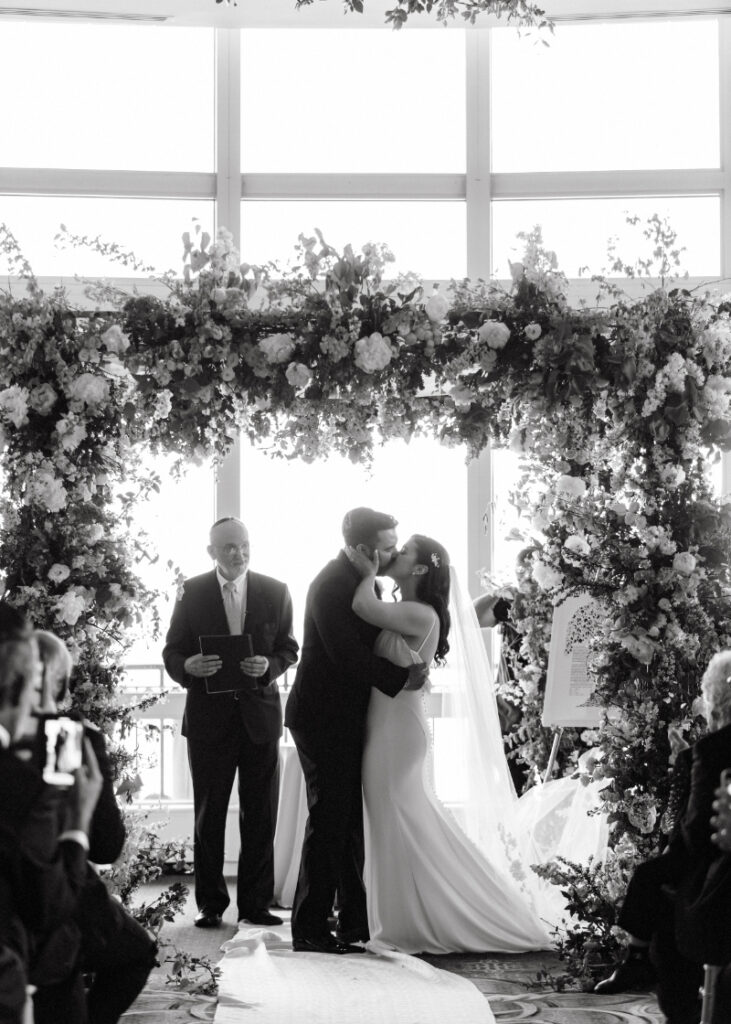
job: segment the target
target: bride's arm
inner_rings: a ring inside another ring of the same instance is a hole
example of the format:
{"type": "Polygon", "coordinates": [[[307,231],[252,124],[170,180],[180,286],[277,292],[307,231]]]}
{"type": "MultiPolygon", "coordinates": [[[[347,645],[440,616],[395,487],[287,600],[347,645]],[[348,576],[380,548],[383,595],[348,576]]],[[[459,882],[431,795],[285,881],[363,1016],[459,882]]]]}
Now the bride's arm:
{"type": "Polygon", "coordinates": [[[371,573],[364,577],[356,589],[352,603],[352,608],[359,617],[372,625],[408,636],[419,636],[431,623],[432,612],[429,607],[418,602],[410,601],[392,603],[379,600],[375,590],[375,574],[371,573]]]}

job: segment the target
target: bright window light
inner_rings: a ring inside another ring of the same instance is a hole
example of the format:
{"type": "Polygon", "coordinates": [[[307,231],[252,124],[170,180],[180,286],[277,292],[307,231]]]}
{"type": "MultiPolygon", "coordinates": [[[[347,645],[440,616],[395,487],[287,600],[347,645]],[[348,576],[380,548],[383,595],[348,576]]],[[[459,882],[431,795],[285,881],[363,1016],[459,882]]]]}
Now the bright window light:
{"type": "Polygon", "coordinates": [[[631,266],[639,256],[648,254],[652,246],[641,235],[648,218],[656,214],[667,219],[677,235],[677,244],[685,249],[680,255],[680,271],[695,276],[718,276],[720,272],[720,205],[718,196],[694,196],[690,197],[630,197],[599,199],[556,199],[497,201],[492,205],[493,219],[492,256],[493,272],[499,277],[509,277],[508,261],[521,260],[525,246],[517,236],[519,232],[529,232],[537,225],[541,225],[545,247],[556,252],[560,269],[570,278],[605,272],[610,266],[606,248],[610,239],[617,238],[617,253],[631,266]],[[640,217],[640,226],[634,227],[626,222],[629,215],[640,217]]]}
{"type": "MultiPolygon", "coordinates": [[[[183,258],[182,234],[193,229],[195,217],[204,230],[212,231],[214,202],[192,200],[0,195],[0,223],[4,223],[16,237],[36,276],[65,276],[148,277],[146,273],[113,261],[86,248],[58,248],[54,240],[62,224],[76,236],[101,237],[105,241],[133,251],[140,260],[161,272],[171,269],[178,274],[182,274],[183,258]]],[[[7,266],[0,256],[0,274],[8,274],[7,266]]]]}
{"type": "Polygon", "coordinates": [[[350,242],[357,252],[366,242],[386,242],[397,259],[388,266],[387,276],[412,271],[429,280],[466,276],[466,231],[465,204],[460,202],[334,201],[299,201],[247,201],[242,204],[242,252],[248,263],[260,263],[276,259],[285,263],[295,257],[294,247],[301,232],[310,237],[318,227],[329,244],[338,250],[350,242]]]}
{"type": "Polygon", "coordinates": [[[213,29],[168,29],[148,26],[67,24],[4,20],[0,40],[0,92],[13,108],[4,115],[0,143],[0,166],[11,167],[128,169],[141,170],[210,171],[214,169],[214,37],[213,29]]]}
{"type": "Polygon", "coordinates": [[[492,169],[496,172],[664,168],[719,167],[719,45],[716,19],[671,21],[653,19],[644,23],[559,26],[547,45],[505,27],[493,30],[491,50],[491,93],[492,169]]]}
{"type": "Polygon", "coordinates": [[[245,172],[465,172],[465,39],[463,31],[412,30],[395,33],[391,29],[357,30],[272,29],[242,32],[242,167],[245,172]]]}

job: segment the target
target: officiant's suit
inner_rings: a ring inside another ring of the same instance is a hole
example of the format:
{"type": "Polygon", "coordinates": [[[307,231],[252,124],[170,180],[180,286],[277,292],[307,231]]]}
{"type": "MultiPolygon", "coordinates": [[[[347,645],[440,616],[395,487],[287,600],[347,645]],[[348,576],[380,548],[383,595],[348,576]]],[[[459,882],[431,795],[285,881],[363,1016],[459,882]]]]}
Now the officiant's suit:
{"type": "Polygon", "coordinates": [[[292,604],[287,585],[275,579],[249,570],[246,575],[247,591],[243,632],[251,636],[254,654],[267,656],[269,664],[266,674],[241,691],[208,694],[205,681],[185,672],[186,659],[200,651],[199,636],[230,634],[230,630],[216,569],[187,580],[175,605],[162,656],[168,674],[187,690],[182,732],[187,739],[194,798],[195,825],[194,842],[195,894],[198,908],[210,914],[222,914],[230,901],[223,873],[226,817],[234,777],[238,768],[240,844],[237,880],[238,919],[267,908],[273,899],[273,847],[279,787],[278,745],[282,730],[281,704],[276,679],[297,660],[298,645],[292,633],[292,604]]]}
{"type": "Polygon", "coordinates": [[[372,654],[379,629],[361,620],[352,609],[352,600],[361,577],[343,551],[319,573],[309,588],[305,609],[303,647],[295,681],[286,705],[285,720],[296,744],[306,782],[309,812],[292,915],[292,940],[317,939],[326,934],[337,888],[339,903],[338,933],[367,930],[367,913],[362,871],[363,834],[361,768],[365,722],[372,685],[393,698],[405,685],[409,671],[372,654]]]}

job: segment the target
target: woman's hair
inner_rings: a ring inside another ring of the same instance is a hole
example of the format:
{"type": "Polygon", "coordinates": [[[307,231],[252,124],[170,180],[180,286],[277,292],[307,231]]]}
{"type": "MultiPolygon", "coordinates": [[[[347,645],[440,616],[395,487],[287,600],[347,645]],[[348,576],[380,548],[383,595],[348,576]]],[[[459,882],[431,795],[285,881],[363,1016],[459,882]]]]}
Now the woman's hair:
{"type": "Polygon", "coordinates": [[[38,656],[35,644],[31,637],[10,639],[0,643],[0,709],[15,709],[20,705],[25,691],[37,669],[38,656]]]}
{"type": "Polygon", "coordinates": [[[55,703],[63,703],[68,693],[69,681],[73,667],[73,659],[64,641],[54,633],[43,630],[36,630],[33,634],[37,642],[41,662],[43,669],[42,677],[43,695],[44,703],[48,697],[55,703]]]}
{"type": "Polygon", "coordinates": [[[416,546],[417,563],[425,565],[428,571],[417,578],[416,597],[433,607],[439,617],[439,636],[434,660],[439,664],[443,662],[449,649],[448,636],[451,623],[448,607],[450,594],[449,556],[445,548],[436,541],[423,535],[413,535],[416,546]]]}
{"type": "Polygon", "coordinates": [[[701,682],[701,690],[706,703],[708,724],[710,728],[714,730],[731,723],[731,650],[723,650],[713,655],[703,675],[701,682]]]}

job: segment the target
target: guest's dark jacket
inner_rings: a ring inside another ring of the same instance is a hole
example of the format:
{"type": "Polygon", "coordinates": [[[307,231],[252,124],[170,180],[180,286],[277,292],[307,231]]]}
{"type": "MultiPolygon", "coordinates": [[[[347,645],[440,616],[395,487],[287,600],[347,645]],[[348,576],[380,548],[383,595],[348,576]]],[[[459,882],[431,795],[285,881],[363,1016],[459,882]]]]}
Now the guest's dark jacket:
{"type": "Polygon", "coordinates": [[[256,744],[276,740],[282,733],[281,705],[276,680],[297,660],[298,646],[292,632],[292,602],[287,586],[278,580],[252,571],[248,571],[246,609],[243,632],[251,635],[254,654],[267,656],[269,663],[268,672],[258,680],[258,685],[232,693],[208,694],[204,680],[185,673],[184,662],[188,657],[200,652],[199,637],[203,635],[229,635],[229,628],[216,569],[186,581],[174,609],[163,652],[164,664],[169,675],[187,690],[182,735],[212,740],[220,730],[229,724],[232,716],[239,717],[250,739],[256,744]]]}
{"type": "Polygon", "coordinates": [[[316,734],[321,738],[351,736],[360,743],[372,685],[393,698],[404,687],[409,671],[373,654],[373,647],[380,630],[360,619],[352,609],[352,600],[361,577],[341,550],[336,559],[328,563],[311,584],[306,600],[303,647],[295,681],[287,702],[285,720],[287,727],[302,733],[316,734]]]}
{"type": "Polygon", "coordinates": [[[61,793],[46,784],[37,770],[6,749],[0,749],[0,859],[4,880],[4,891],[12,894],[13,906],[10,913],[4,913],[0,926],[0,941],[16,951],[30,967],[30,980],[37,984],[51,979],[33,976],[39,960],[52,942],[54,934],[63,933],[63,943],[53,944],[53,953],[44,962],[44,973],[51,968],[61,978],[73,968],[80,946],[80,933],[74,922],[87,876],[87,857],[85,849],[72,839],[59,842],[61,793]]]}

